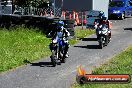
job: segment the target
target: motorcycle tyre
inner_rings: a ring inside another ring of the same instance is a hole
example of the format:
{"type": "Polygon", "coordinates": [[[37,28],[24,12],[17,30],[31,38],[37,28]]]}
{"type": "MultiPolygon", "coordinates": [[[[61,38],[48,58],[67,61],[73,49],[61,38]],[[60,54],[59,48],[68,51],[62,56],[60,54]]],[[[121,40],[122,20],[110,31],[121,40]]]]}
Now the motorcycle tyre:
{"type": "Polygon", "coordinates": [[[56,60],[55,51],[52,51],[51,60],[53,67],[57,66],[56,65],[56,60]]]}
{"type": "Polygon", "coordinates": [[[107,35],[105,38],[105,46],[107,46],[109,42],[109,39],[107,35]]]}
{"type": "Polygon", "coordinates": [[[99,43],[99,47],[101,50],[104,46],[103,42],[103,38],[101,37],[100,36],[99,43]]]}
{"type": "Polygon", "coordinates": [[[61,63],[65,63],[66,62],[66,58],[64,56],[61,60],[61,63]]]}
{"type": "Polygon", "coordinates": [[[65,63],[66,62],[66,58],[64,53],[63,56],[61,59],[61,63],[65,63]]]}

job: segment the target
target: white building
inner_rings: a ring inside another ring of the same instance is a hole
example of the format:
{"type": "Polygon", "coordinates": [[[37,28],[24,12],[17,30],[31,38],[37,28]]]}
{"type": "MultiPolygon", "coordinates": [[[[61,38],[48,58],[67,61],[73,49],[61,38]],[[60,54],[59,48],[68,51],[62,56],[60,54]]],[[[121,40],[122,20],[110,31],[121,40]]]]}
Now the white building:
{"type": "Polygon", "coordinates": [[[103,11],[108,18],[108,8],[109,0],[50,0],[53,2],[55,1],[55,6],[58,7],[62,8],[63,10],[72,11],[83,11],[96,10],[103,11]]]}

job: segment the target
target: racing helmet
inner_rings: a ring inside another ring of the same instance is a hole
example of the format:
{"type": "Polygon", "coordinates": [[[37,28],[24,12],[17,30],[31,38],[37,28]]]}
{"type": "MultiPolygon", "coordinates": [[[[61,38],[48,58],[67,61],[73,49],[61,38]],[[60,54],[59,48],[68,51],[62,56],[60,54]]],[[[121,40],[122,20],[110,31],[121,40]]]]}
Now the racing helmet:
{"type": "Polygon", "coordinates": [[[64,22],[63,21],[59,21],[58,24],[59,28],[60,27],[64,26],[64,22]]]}
{"type": "Polygon", "coordinates": [[[105,16],[104,12],[102,11],[100,11],[99,16],[100,19],[103,19],[105,16]]]}
{"type": "Polygon", "coordinates": [[[61,31],[63,26],[64,26],[64,22],[62,21],[58,21],[57,24],[57,31],[61,31]]]}

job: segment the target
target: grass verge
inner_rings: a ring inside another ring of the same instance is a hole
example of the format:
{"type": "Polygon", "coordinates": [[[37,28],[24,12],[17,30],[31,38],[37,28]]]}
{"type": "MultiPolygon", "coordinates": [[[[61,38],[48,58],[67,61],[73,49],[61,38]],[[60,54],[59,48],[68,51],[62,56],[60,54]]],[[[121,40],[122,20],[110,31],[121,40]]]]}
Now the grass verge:
{"type": "Polygon", "coordinates": [[[83,38],[90,35],[95,33],[95,31],[93,30],[83,29],[83,30],[80,28],[76,28],[75,31],[75,38],[74,38],[70,40],[69,41],[70,45],[73,45],[78,42],[80,38],[83,38]]]}
{"type": "MultiPolygon", "coordinates": [[[[27,28],[21,27],[16,27],[14,28],[9,29],[11,30],[4,29],[0,29],[0,61],[0,72],[3,72],[8,70],[11,69],[15,68],[26,63],[31,62],[38,59],[43,58],[50,55],[49,45],[50,41],[50,39],[48,38],[39,31],[38,30],[38,29],[27,28]]],[[[76,31],[75,29],[75,37],[79,38],[84,37],[93,33],[95,33],[88,30],[81,30],[77,29],[76,31]]],[[[77,43],[78,40],[74,39],[71,39],[70,42],[72,45],[76,43],[77,43]]]]}
{"type": "MultiPolygon", "coordinates": [[[[104,64],[98,68],[96,68],[93,72],[93,74],[130,74],[131,78],[132,76],[132,69],[131,71],[132,67],[132,46],[129,47],[124,51],[110,60],[110,61],[104,64]]],[[[71,88],[132,88],[132,82],[128,83],[130,84],[87,84],[80,86],[82,85],[76,84],[71,88]]]]}
{"type": "Polygon", "coordinates": [[[37,58],[41,58],[49,55],[50,54],[50,50],[48,49],[48,45],[50,42],[50,40],[44,35],[40,32],[38,32],[34,29],[30,29],[30,30],[27,28],[18,27],[10,30],[2,29],[0,31],[0,42],[1,40],[0,47],[0,72],[2,72],[16,67],[22,65],[28,62],[24,62],[26,61],[33,61],[39,59],[37,58]]]}

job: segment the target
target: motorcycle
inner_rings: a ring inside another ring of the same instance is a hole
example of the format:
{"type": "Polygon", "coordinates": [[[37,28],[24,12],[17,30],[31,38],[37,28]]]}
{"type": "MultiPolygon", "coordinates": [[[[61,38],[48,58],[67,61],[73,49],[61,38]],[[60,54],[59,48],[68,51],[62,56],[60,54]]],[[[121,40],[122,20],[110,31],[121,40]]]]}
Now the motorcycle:
{"type": "Polygon", "coordinates": [[[65,54],[66,56],[65,49],[65,45],[64,41],[59,39],[59,38],[55,39],[52,39],[52,42],[50,44],[50,49],[52,53],[51,58],[52,65],[55,67],[59,60],[61,63],[65,63],[66,61],[65,54]]]}
{"type": "Polygon", "coordinates": [[[111,32],[109,30],[107,26],[108,25],[102,24],[98,26],[98,31],[96,31],[97,37],[99,43],[99,47],[102,49],[105,45],[106,47],[110,41],[109,33],[111,32]]]}

